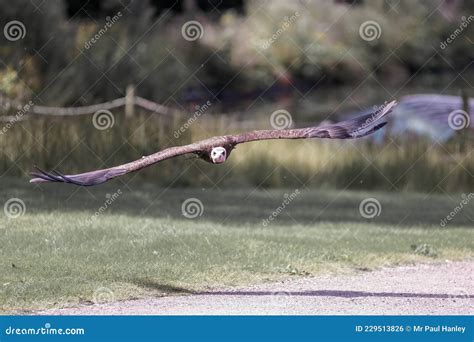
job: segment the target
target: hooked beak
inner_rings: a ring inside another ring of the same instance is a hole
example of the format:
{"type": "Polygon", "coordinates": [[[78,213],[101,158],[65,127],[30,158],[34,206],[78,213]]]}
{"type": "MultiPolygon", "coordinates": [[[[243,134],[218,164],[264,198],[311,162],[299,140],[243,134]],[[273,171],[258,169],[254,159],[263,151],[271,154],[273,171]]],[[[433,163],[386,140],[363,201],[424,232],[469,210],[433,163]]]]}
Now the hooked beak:
{"type": "Polygon", "coordinates": [[[216,164],[220,164],[225,162],[226,158],[224,154],[225,153],[219,153],[218,155],[212,158],[213,163],[216,164]]]}

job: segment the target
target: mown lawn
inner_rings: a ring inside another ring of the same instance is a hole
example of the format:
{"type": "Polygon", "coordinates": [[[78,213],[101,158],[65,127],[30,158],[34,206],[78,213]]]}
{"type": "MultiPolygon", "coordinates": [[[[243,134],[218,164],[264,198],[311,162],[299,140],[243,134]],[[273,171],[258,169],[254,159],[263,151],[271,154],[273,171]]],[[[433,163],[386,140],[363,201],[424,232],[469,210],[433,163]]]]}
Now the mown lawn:
{"type": "Polygon", "coordinates": [[[25,204],[25,213],[17,218],[8,218],[6,212],[0,212],[0,309],[5,312],[63,306],[81,302],[116,300],[163,294],[191,292],[214,287],[261,282],[285,277],[313,275],[324,272],[349,272],[405,263],[472,258],[474,254],[474,200],[466,206],[442,229],[439,222],[462,201],[461,194],[441,195],[300,190],[295,196],[295,189],[280,190],[248,189],[225,190],[213,189],[164,189],[152,185],[127,185],[120,180],[99,187],[81,188],[60,184],[33,186],[22,180],[2,178],[1,183],[0,202],[3,206],[10,198],[20,198],[25,204]],[[381,203],[381,214],[372,219],[361,217],[359,203],[370,196],[381,203]],[[198,198],[203,204],[202,215],[192,219],[183,216],[181,206],[188,198],[198,198]],[[286,200],[292,199],[275,219],[265,226],[262,222],[286,200]],[[105,209],[101,208],[107,199],[114,201],[105,209]],[[94,220],[90,218],[100,212],[94,220]]]}

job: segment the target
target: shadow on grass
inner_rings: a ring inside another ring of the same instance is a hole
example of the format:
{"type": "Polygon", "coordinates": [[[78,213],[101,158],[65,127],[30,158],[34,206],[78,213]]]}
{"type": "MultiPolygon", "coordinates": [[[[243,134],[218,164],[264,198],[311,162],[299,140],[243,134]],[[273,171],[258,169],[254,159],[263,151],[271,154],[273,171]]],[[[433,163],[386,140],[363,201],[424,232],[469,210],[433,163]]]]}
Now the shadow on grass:
{"type": "MultiPolygon", "coordinates": [[[[276,218],[269,223],[276,226],[292,224],[312,225],[320,222],[377,224],[395,225],[399,227],[428,226],[440,226],[440,222],[458,206],[463,199],[461,194],[444,195],[372,192],[359,192],[340,190],[309,190],[305,189],[267,190],[255,188],[239,188],[232,190],[222,190],[214,188],[170,189],[156,187],[152,184],[125,184],[120,180],[95,187],[78,187],[67,184],[53,184],[33,185],[24,180],[14,179],[10,182],[5,182],[5,188],[0,195],[0,201],[4,202],[13,197],[21,198],[26,203],[27,213],[58,212],[84,212],[93,216],[113,194],[120,193],[101,215],[123,215],[145,218],[173,218],[185,220],[182,210],[183,201],[194,197],[202,204],[201,215],[194,220],[188,220],[190,224],[201,221],[209,221],[214,223],[241,225],[247,223],[262,225],[263,220],[268,219],[274,212],[279,212],[276,218]],[[362,217],[359,207],[364,199],[375,199],[380,205],[374,217],[370,219],[362,217]],[[297,194],[288,204],[283,203],[297,190],[297,194]]],[[[448,224],[452,226],[472,226],[474,219],[474,201],[461,209],[448,224]]]]}
{"type": "Polygon", "coordinates": [[[146,288],[152,290],[156,290],[164,293],[171,294],[195,294],[195,292],[189,289],[181,287],[171,285],[167,284],[161,284],[154,281],[150,279],[139,278],[139,279],[132,280],[131,283],[132,283],[143,288],[146,288]]]}

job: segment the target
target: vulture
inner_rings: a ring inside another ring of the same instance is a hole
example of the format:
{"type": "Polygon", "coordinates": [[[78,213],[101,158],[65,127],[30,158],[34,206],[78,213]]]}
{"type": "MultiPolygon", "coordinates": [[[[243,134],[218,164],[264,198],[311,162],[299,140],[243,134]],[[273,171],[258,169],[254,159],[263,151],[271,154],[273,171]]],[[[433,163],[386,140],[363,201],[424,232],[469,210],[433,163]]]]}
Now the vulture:
{"type": "Polygon", "coordinates": [[[38,168],[30,174],[34,177],[29,181],[33,183],[58,182],[84,186],[91,186],[100,184],[117,177],[134,172],[168,159],[187,154],[193,154],[206,161],[213,164],[222,164],[228,159],[233,149],[239,144],[256,141],[274,139],[302,139],[317,138],[340,139],[352,139],[366,136],[384,127],[387,123],[384,119],[396,104],[395,100],[368,114],[337,123],[296,129],[286,129],[258,130],[240,134],[232,135],[217,136],[186,145],[171,147],[122,165],[78,174],[66,175],[54,170],[47,172],[38,168]]]}

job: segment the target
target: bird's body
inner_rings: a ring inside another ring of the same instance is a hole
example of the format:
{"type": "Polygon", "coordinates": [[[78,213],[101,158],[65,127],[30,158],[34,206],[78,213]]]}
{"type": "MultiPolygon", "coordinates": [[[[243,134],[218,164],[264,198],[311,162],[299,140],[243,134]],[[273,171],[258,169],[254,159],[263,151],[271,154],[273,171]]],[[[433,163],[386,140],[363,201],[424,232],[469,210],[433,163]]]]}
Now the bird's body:
{"type": "Polygon", "coordinates": [[[206,161],[215,164],[223,164],[228,158],[236,145],[248,142],[273,139],[301,139],[314,138],[347,139],[359,138],[372,133],[385,126],[386,122],[382,120],[392,109],[397,104],[394,100],[373,113],[349,120],[334,124],[297,129],[267,130],[260,130],[234,135],[217,136],[187,145],[171,147],[134,161],[114,167],[73,175],[64,175],[56,171],[48,172],[40,170],[31,173],[35,177],[30,182],[34,183],[53,182],[61,182],[84,186],[96,185],[131,172],[137,171],[154,164],[180,155],[193,154],[206,161]]]}

